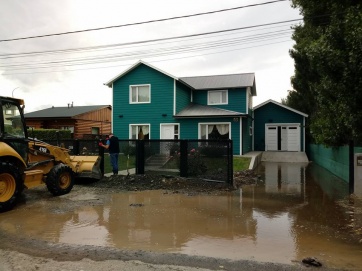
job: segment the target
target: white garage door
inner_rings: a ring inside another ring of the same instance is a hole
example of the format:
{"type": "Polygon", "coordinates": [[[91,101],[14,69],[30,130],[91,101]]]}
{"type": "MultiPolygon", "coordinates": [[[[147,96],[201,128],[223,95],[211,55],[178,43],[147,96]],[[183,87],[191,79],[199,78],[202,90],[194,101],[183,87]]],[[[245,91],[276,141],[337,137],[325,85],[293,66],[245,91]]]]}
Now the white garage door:
{"type": "Polygon", "coordinates": [[[268,151],[274,151],[278,150],[278,127],[276,126],[267,126],[266,129],[266,139],[265,150],[268,151]]]}
{"type": "Polygon", "coordinates": [[[300,127],[298,126],[290,126],[286,128],[288,128],[287,137],[287,146],[288,146],[287,150],[290,151],[300,151],[300,127]]]}
{"type": "Polygon", "coordinates": [[[266,138],[265,143],[265,151],[300,151],[300,129],[299,125],[285,124],[278,125],[266,125],[265,138],[266,138]]]}

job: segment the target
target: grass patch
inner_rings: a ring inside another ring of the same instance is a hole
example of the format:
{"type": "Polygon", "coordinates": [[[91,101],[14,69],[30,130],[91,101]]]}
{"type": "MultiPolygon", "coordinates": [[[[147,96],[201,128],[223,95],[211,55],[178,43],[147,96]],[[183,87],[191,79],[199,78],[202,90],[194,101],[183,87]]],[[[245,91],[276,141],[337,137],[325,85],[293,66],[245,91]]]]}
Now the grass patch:
{"type": "Polygon", "coordinates": [[[240,171],[248,169],[250,164],[251,158],[249,157],[233,157],[233,170],[236,171],[240,171]]]}
{"type": "MultiPolygon", "coordinates": [[[[248,169],[250,164],[251,158],[249,157],[233,157],[233,170],[236,171],[240,171],[248,169]]],[[[208,167],[216,169],[220,167],[222,168],[225,165],[223,160],[217,159],[207,158],[206,157],[205,162],[208,166],[208,167]]],[[[108,154],[104,154],[104,173],[108,173],[112,172],[112,168],[110,162],[110,158],[108,154]]],[[[126,170],[127,168],[127,156],[119,154],[119,170],[126,170]]],[[[169,169],[178,169],[178,165],[176,161],[175,160],[171,160],[162,168],[169,169]]],[[[128,168],[134,168],[135,166],[135,156],[130,156],[128,161],[129,165],[128,168]]]]}
{"type": "MultiPolygon", "coordinates": [[[[127,160],[128,160],[127,156],[121,154],[120,153],[118,162],[119,170],[126,170],[127,168],[127,160]]],[[[110,161],[110,156],[107,154],[105,154],[104,157],[104,173],[111,173],[112,171],[112,169],[110,161]]],[[[130,156],[129,159],[128,164],[129,164],[128,168],[134,168],[135,166],[135,156],[130,156]]]]}

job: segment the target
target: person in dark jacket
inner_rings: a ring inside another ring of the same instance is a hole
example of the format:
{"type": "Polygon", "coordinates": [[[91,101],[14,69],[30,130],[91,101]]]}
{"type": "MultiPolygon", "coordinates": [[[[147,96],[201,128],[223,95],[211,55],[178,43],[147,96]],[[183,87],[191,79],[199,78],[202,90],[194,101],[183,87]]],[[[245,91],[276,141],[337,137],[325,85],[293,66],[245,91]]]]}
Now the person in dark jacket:
{"type": "Polygon", "coordinates": [[[109,151],[111,165],[112,167],[113,175],[117,175],[118,173],[118,163],[119,153],[120,153],[118,137],[117,137],[112,133],[110,133],[105,145],[102,143],[98,144],[102,147],[103,147],[109,151]]]}

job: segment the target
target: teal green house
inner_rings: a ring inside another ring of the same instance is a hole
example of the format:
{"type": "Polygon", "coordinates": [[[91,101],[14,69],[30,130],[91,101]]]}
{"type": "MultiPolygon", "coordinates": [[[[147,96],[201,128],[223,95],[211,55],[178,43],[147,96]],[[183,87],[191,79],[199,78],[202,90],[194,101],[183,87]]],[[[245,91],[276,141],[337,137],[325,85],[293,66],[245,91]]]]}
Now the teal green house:
{"type": "Polygon", "coordinates": [[[308,115],[272,100],[269,100],[254,107],[253,111],[254,127],[253,125],[254,132],[253,143],[255,151],[286,151],[305,152],[305,122],[308,115]]]}
{"type": "Polygon", "coordinates": [[[253,136],[252,99],[256,94],[255,77],[254,73],[185,77],[176,77],[145,62],[140,61],[104,84],[112,89],[113,96],[112,121],[112,131],[121,139],[233,139],[233,155],[241,155],[253,150],[253,136]]]}

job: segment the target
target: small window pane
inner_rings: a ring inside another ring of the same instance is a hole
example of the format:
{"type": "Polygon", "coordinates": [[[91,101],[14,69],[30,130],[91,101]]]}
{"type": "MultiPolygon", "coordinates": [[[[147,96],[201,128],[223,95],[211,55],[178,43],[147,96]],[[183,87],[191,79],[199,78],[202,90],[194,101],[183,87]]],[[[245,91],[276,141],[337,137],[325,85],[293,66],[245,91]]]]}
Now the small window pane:
{"type": "Polygon", "coordinates": [[[131,88],[132,98],[132,102],[137,102],[137,87],[133,87],[131,88]]]}
{"type": "Polygon", "coordinates": [[[225,103],[226,103],[226,93],[224,90],[222,93],[221,91],[222,97],[222,101],[220,102],[225,103]]]}
{"type": "Polygon", "coordinates": [[[150,100],[149,97],[149,87],[147,86],[142,86],[138,87],[138,102],[148,102],[150,100]]]}
{"type": "Polygon", "coordinates": [[[209,95],[209,103],[212,104],[219,103],[220,101],[220,97],[219,93],[215,92],[210,92],[209,95]]]}
{"type": "Polygon", "coordinates": [[[200,134],[201,132],[201,139],[206,139],[206,130],[207,126],[205,125],[201,125],[200,130],[201,128],[200,134]]]}
{"type": "Polygon", "coordinates": [[[131,131],[132,135],[132,139],[137,139],[137,134],[138,134],[137,130],[137,126],[133,126],[131,127],[132,133],[131,131]]]}

